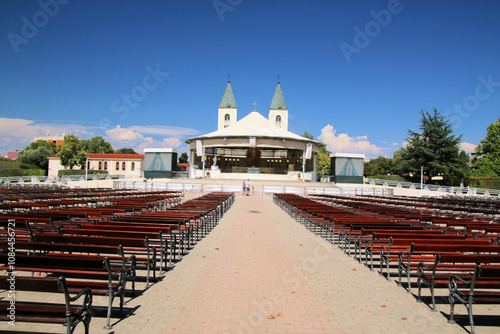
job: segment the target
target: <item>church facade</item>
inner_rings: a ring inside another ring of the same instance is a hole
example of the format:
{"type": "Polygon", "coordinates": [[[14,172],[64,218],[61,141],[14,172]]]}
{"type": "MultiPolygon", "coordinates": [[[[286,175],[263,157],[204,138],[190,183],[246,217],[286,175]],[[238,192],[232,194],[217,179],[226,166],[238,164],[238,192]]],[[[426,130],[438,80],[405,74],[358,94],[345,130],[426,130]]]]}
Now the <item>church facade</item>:
{"type": "Polygon", "coordinates": [[[190,177],[205,177],[207,172],[226,173],[245,173],[301,175],[303,179],[315,181],[317,173],[317,158],[319,142],[300,136],[288,131],[288,110],[279,81],[270,105],[267,118],[254,110],[244,117],[238,120],[238,111],[231,85],[229,80],[218,109],[218,130],[201,136],[190,138],[186,140],[190,150],[190,177]]]}

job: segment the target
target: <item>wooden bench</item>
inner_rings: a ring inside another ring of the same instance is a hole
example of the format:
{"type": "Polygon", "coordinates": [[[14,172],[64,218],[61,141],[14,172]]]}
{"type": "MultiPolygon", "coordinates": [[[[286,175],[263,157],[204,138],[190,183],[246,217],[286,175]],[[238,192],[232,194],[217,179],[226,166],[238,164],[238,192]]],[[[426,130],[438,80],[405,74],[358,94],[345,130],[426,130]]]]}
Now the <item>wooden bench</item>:
{"type": "Polygon", "coordinates": [[[398,272],[399,270],[399,264],[406,262],[400,260],[401,253],[409,252],[412,243],[425,244],[437,244],[439,243],[449,245],[486,246],[490,245],[490,241],[485,239],[478,240],[474,239],[463,239],[463,237],[457,239],[454,235],[448,237],[444,236],[441,238],[437,238],[426,240],[425,238],[421,239],[417,237],[413,238],[406,238],[398,237],[392,240],[389,246],[381,246],[380,251],[380,263],[381,269],[380,274],[383,275],[383,270],[385,267],[387,274],[387,279],[390,279],[390,262],[396,262],[398,266],[398,272]]]}
{"type": "Polygon", "coordinates": [[[401,251],[398,255],[398,272],[399,278],[398,285],[402,287],[402,277],[406,275],[408,287],[408,293],[411,293],[411,283],[410,278],[412,272],[416,273],[420,262],[429,263],[435,262],[438,252],[441,256],[444,254],[458,254],[456,255],[471,254],[500,253],[500,246],[494,245],[482,244],[480,240],[465,240],[461,243],[450,243],[446,241],[441,241],[436,243],[430,242],[424,243],[418,240],[416,240],[407,251],[401,251]]]}
{"type": "MultiPolygon", "coordinates": [[[[112,267],[108,257],[93,256],[61,254],[55,255],[24,255],[16,254],[16,271],[29,273],[42,272],[64,276],[68,279],[70,277],[82,279],[97,279],[104,280],[103,282],[75,281],[68,280],[67,285],[69,289],[74,288],[80,288],[83,286],[91,286],[101,294],[108,295],[108,305],[106,326],[105,329],[111,329],[110,322],[113,301],[116,297],[120,297],[120,314],[123,314],[123,306],[127,279],[127,275],[123,266],[116,268],[112,267]]],[[[9,270],[7,253],[0,253],[0,270],[9,270]]]]}
{"type": "Polygon", "coordinates": [[[431,293],[432,311],[436,311],[435,298],[435,289],[439,287],[447,287],[450,277],[455,274],[465,275],[471,278],[472,273],[478,264],[489,264],[500,263],[500,254],[447,254],[437,253],[434,262],[431,264],[421,261],[418,265],[417,272],[417,282],[418,290],[417,301],[422,302],[421,295],[423,287],[428,287],[431,293]]]}
{"type": "Polygon", "coordinates": [[[85,333],[89,333],[89,328],[93,313],[92,308],[92,292],[89,287],[85,287],[74,296],[70,296],[66,280],[64,276],[57,277],[35,278],[23,276],[0,276],[0,289],[4,289],[15,295],[15,303],[11,303],[13,299],[0,301],[0,312],[1,316],[0,321],[7,321],[15,326],[15,322],[56,323],[63,324],[66,328],[66,334],[74,333],[73,332],[79,323],[83,323],[85,327],[85,333]],[[29,291],[63,293],[64,297],[64,304],[25,301],[21,301],[16,298],[20,295],[14,292],[23,290],[29,291]],[[84,300],[78,305],[74,303],[81,299],[84,300]]]}
{"type": "Polygon", "coordinates": [[[471,328],[471,333],[475,333],[473,307],[474,304],[500,304],[500,265],[477,265],[472,276],[468,275],[465,276],[457,274],[451,274],[448,285],[449,291],[450,312],[449,323],[455,323],[455,304],[462,303],[467,309],[469,317],[469,321],[471,328]]]}

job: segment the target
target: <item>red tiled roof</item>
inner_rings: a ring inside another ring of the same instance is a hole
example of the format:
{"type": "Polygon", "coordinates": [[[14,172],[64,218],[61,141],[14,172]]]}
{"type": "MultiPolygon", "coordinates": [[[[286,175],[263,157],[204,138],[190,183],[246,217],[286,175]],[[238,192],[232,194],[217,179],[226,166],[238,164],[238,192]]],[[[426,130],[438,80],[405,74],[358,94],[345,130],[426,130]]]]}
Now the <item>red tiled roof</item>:
{"type": "Polygon", "coordinates": [[[141,159],[145,156],[141,154],[125,154],[127,153],[119,154],[103,154],[93,153],[89,153],[86,155],[90,158],[98,159],[100,158],[105,159],[103,158],[114,159],[141,159]]]}
{"type": "MultiPolygon", "coordinates": [[[[102,159],[108,158],[106,159],[140,159],[144,158],[144,155],[140,154],[105,154],[91,153],[86,154],[90,158],[97,159],[101,158],[102,159]]],[[[57,153],[49,156],[50,157],[54,158],[58,157],[57,153]]]]}

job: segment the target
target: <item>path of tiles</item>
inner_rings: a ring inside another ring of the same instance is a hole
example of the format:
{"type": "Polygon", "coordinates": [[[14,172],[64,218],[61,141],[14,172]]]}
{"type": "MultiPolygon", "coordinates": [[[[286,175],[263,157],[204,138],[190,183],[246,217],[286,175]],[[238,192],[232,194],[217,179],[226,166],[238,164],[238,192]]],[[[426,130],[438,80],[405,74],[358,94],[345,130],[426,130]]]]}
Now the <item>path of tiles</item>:
{"type": "MultiPolygon", "coordinates": [[[[214,230],[200,242],[157,283],[153,285],[140,296],[127,300],[126,309],[136,309],[125,319],[113,318],[113,331],[102,330],[105,318],[94,317],[91,324],[91,333],[320,333],[466,333],[465,329],[457,325],[448,324],[445,316],[440,312],[433,313],[425,303],[416,303],[415,298],[392,280],[387,281],[324,240],[308,231],[274,204],[271,196],[237,196],[236,201],[214,230]]],[[[478,333],[498,333],[498,327],[482,327],[477,329],[478,333]]],[[[439,305],[440,310],[448,314],[449,305],[439,305]]],[[[105,305],[105,299],[98,299],[99,303],[105,305]]],[[[463,314],[465,310],[460,307],[457,311],[463,314]]],[[[52,327],[60,332],[61,327],[52,327]]]]}

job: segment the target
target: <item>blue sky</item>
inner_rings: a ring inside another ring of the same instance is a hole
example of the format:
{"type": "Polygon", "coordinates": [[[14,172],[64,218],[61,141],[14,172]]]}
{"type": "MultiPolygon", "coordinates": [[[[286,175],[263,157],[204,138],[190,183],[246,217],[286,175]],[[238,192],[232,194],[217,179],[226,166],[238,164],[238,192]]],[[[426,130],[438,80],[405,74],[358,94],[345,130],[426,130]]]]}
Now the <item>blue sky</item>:
{"type": "Polygon", "coordinates": [[[266,117],[279,75],[283,92],[289,111],[289,130],[298,134],[308,132],[324,142],[331,152],[365,153],[368,157],[389,156],[404,143],[409,129],[418,130],[421,109],[431,110],[435,107],[454,122],[456,135],[463,134],[463,147],[470,152],[485,136],[487,125],[498,120],[500,101],[500,1],[433,0],[365,1],[226,0],[112,1],[54,0],[24,1],[5,0],[0,2],[0,155],[27,146],[34,136],[73,133],[81,139],[97,135],[105,137],[115,148],[132,147],[141,153],[144,147],[172,147],[186,152],[185,138],[214,131],[217,127],[217,110],[230,74],[240,119],[250,113],[256,100],[258,111],[266,117]]]}

